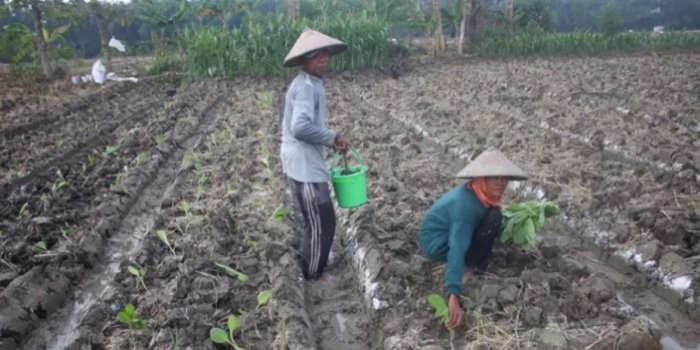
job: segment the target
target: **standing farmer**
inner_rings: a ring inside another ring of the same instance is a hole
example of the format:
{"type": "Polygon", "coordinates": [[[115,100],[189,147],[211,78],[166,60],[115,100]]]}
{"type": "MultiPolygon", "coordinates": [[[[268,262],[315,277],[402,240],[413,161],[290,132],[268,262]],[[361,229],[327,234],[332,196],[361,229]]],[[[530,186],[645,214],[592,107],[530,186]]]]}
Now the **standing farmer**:
{"type": "Polygon", "coordinates": [[[477,273],[484,272],[489,265],[491,253],[495,240],[501,231],[502,216],[501,211],[502,206],[501,198],[510,180],[524,180],[528,177],[521,169],[496,150],[490,149],[481,154],[472,162],[458,173],[455,177],[471,180],[454,188],[435,201],[424,216],[419,236],[419,243],[426,255],[435,260],[448,262],[445,276],[448,299],[449,318],[447,325],[451,330],[463,324],[463,311],[460,304],[460,297],[463,286],[477,273]]]}
{"type": "Polygon", "coordinates": [[[287,92],[283,117],[280,156],[285,174],[297,200],[304,219],[303,260],[303,272],[306,279],[326,278],[323,274],[333,241],[336,227],[336,218],[329,187],[330,176],[325,161],[327,148],[332,147],[344,153],[349,145],[347,140],[337,132],[326,127],[326,98],[322,79],[326,72],[330,57],[347,49],[347,44],[314,30],[306,29],[299,37],[284,61],[285,67],[302,66],[301,70],[292,82],[287,92]]]}

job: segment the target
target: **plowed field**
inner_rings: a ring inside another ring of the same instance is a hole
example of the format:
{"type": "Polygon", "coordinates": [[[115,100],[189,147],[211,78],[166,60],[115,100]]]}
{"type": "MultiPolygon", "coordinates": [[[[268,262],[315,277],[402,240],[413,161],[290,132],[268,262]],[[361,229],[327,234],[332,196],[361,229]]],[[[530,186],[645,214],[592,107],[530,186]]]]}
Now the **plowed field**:
{"type": "Polygon", "coordinates": [[[330,125],[349,137],[368,167],[368,204],[354,210],[336,208],[340,219],[326,281],[304,282],[300,268],[301,217],[286,186],[279,162],[279,119],[289,78],[245,79],[183,83],[173,98],[165,95],[165,86],[156,80],[120,83],[73,101],[42,108],[5,106],[0,124],[0,349],[225,349],[209,340],[212,327],[226,329],[228,315],[238,316],[241,326],[231,333],[236,344],[247,349],[393,350],[408,349],[685,349],[700,345],[700,265],[700,55],[664,55],[597,59],[413,62],[397,80],[370,70],[326,77],[330,125]],[[489,271],[463,289],[467,326],[449,334],[425,299],[431,293],[444,294],[444,265],[425,258],[416,240],[423,213],[443,193],[459,183],[452,176],[489,145],[497,147],[531,174],[531,180],[511,186],[506,202],[539,199],[554,200],[566,214],[548,223],[533,251],[498,244],[489,271]],[[121,323],[116,316],[129,304],[145,325],[121,323]],[[262,304],[257,299],[268,292],[271,298],[262,304]]]}

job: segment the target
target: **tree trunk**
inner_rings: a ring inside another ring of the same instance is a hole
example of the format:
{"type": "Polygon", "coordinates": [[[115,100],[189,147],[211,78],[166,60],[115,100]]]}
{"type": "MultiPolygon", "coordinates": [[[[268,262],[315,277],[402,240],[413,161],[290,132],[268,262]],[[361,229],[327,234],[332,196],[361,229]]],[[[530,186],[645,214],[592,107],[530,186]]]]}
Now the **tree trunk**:
{"type": "Polygon", "coordinates": [[[434,34],[433,52],[438,54],[442,54],[443,50],[443,41],[442,22],[439,4],[439,0],[432,0],[432,13],[433,21],[436,27],[434,34]]]}
{"type": "Polygon", "coordinates": [[[492,26],[493,30],[497,30],[498,28],[498,22],[499,8],[499,4],[498,0],[493,0],[492,19],[492,26]]]}
{"type": "Polygon", "coordinates": [[[468,25],[469,20],[471,16],[471,0],[463,0],[462,13],[462,19],[460,25],[459,39],[458,48],[458,53],[463,54],[464,52],[469,50],[469,37],[465,36],[466,28],[468,25]]]}
{"type": "Polygon", "coordinates": [[[479,41],[483,39],[484,32],[485,16],[485,4],[484,0],[477,0],[476,24],[476,37],[479,41]]]}
{"type": "Polygon", "coordinates": [[[42,21],[41,9],[39,7],[39,3],[35,0],[31,4],[33,15],[34,26],[36,34],[37,51],[39,51],[41,62],[42,68],[45,75],[48,79],[51,79],[53,71],[52,66],[48,52],[48,48],[44,36],[44,27],[42,21]]]}
{"type": "Polygon", "coordinates": [[[107,35],[104,24],[104,17],[101,8],[95,9],[94,15],[97,24],[99,36],[100,36],[103,59],[103,63],[106,72],[111,72],[111,62],[110,51],[109,49],[107,35]]]}
{"type": "Polygon", "coordinates": [[[513,0],[508,0],[507,3],[506,13],[506,17],[508,22],[509,32],[512,37],[514,33],[513,5],[513,0]]]}

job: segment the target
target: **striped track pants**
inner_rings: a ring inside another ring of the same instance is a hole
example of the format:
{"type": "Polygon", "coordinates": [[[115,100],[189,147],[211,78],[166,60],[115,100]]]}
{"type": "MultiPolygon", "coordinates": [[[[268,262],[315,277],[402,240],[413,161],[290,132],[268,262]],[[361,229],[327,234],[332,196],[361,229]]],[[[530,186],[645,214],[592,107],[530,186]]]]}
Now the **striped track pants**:
{"type": "Polygon", "coordinates": [[[321,277],[326,266],[334,238],[336,226],[336,219],[334,207],[332,202],[328,183],[303,183],[290,178],[287,178],[304,220],[303,256],[302,260],[304,277],[308,279],[316,279],[321,277]]]}

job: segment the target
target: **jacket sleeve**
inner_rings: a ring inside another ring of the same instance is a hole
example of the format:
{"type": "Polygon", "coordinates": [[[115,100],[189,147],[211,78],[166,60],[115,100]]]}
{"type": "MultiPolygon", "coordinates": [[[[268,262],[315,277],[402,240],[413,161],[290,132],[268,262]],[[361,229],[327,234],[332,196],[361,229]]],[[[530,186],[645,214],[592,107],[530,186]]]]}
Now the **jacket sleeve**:
{"type": "Polygon", "coordinates": [[[301,141],[311,144],[320,144],[329,147],[333,146],[336,136],[336,132],[330,129],[319,127],[314,124],[314,119],[315,99],[313,85],[302,84],[294,99],[293,106],[293,110],[291,122],[291,130],[295,138],[301,141]]]}
{"type": "Polygon", "coordinates": [[[458,296],[461,294],[461,283],[465,262],[464,263],[465,255],[470,246],[473,233],[475,226],[473,218],[469,215],[464,215],[451,223],[449,237],[449,249],[447,257],[447,269],[445,277],[447,295],[454,294],[458,296]]]}

